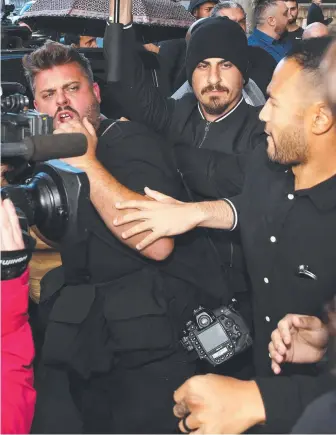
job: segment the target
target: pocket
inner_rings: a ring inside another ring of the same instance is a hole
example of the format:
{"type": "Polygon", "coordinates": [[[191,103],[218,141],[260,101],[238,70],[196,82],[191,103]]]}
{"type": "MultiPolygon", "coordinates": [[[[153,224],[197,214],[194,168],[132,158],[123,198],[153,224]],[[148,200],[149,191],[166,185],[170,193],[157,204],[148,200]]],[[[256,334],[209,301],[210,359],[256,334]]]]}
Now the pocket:
{"type": "Polygon", "coordinates": [[[105,288],[105,292],[104,313],[107,320],[111,338],[113,342],[115,351],[123,352],[159,350],[172,349],[175,345],[177,340],[173,325],[169,313],[169,304],[165,296],[164,280],[159,273],[153,270],[148,270],[144,269],[137,272],[132,275],[128,275],[115,281],[105,288]]]}

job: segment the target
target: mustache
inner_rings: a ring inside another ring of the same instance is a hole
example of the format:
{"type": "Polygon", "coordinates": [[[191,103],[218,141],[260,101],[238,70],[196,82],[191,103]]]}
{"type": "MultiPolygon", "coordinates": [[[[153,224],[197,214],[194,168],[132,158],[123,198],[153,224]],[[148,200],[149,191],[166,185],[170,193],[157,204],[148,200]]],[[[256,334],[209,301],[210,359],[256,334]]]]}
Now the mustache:
{"type": "Polygon", "coordinates": [[[228,94],[229,90],[227,87],[217,84],[219,85],[210,85],[202,89],[201,94],[204,95],[205,93],[214,91],[227,92],[228,94]]]}
{"type": "Polygon", "coordinates": [[[78,116],[79,117],[80,117],[78,112],[70,106],[66,106],[62,107],[59,107],[56,112],[54,116],[55,119],[58,114],[59,113],[63,111],[67,111],[72,112],[78,116]]]}

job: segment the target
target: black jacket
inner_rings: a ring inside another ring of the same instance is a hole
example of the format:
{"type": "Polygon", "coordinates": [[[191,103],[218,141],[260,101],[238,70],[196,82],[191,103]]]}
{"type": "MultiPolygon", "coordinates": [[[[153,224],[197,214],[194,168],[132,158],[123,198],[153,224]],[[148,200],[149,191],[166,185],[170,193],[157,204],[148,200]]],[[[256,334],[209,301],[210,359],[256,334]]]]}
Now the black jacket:
{"type": "MultiPolygon", "coordinates": [[[[243,99],[231,112],[213,122],[207,122],[201,111],[196,98],[193,94],[186,95],[178,101],[161,96],[155,88],[146,82],[143,68],[135,51],[135,38],[132,28],[123,30],[123,62],[122,81],[115,84],[110,84],[111,95],[118,100],[129,114],[131,119],[144,124],[162,135],[174,144],[182,144],[186,146],[186,150],[191,160],[202,149],[214,150],[232,155],[242,155],[250,153],[258,144],[265,141],[264,125],[258,118],[260,109],[247,105],[243,99]]],[[[239,236],[229,233],[223,232],[212,238],[218,250],[224,269],[228,275],[232,294],[248,291],[248,279],[246,275],[245,264],[241,250],[239,236]]],[[[243,182],[243,173],[239,165],[231,168],[231,172],[236,173],[236,190],[232,191],[233,185],[228,186],[227,195],[240,193],[243,182]]],[[[111,26],[107,26],[104,42],[105,57],[109,55],[109,30],[111,26]]],[[[190,200],[200,199],[198,197],[190,196],[190,200]]],[[[175,163],[179,167],[178,154],[175,163]]],[[[203,200],[208,196],[202,196],[203,200]]]]}
{"type": "Polygon", "coordinates": [[[317,22],[327,25],[333,20],[331,19],[325,19],[323,13],[322,8],[313,2],[308,9],[307,21],[307,25],[317,22]]]}

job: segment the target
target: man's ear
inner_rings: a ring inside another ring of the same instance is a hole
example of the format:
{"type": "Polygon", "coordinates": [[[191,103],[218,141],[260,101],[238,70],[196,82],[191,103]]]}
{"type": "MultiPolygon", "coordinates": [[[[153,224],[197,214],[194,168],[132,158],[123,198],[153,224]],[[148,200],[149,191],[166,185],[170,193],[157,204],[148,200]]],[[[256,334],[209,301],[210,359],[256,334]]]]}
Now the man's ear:
{"type": "Polygon", "coordinates": [[[326,133],[333,127],[334,123],[334,119],[331,110],[325,103],[321,102],[316,104],[314,111],[312,115],[312,133],[316,135],[321,135],[326,133]]]}
{"type": "Polygon", "coordinates": [[[276,23],[276,21],[275,17],[271,16],[267,18],[267,22],[271,27],[275,27],[276,23]]]}
{"type": "Polygon", "coordinates": [[[38,106],[36,101],[34,98],[33,102],[35,110],[39,111],[38,108],[38,106]]]}
{"type": "Polygon", "coordinates": [[[93,85],[93,91],[99,103],[101,103],[100,87],[99,87],[98,83],[94,82],[93,85]]]}

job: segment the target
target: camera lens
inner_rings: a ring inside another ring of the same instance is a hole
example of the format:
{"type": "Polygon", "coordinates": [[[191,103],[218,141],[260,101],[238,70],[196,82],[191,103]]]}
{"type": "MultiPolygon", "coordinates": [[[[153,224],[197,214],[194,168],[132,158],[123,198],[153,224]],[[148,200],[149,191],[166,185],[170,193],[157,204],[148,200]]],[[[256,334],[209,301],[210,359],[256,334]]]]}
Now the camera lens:
{"type": "Polygon", "coordinates": [[[209,315],[204,313],[198,317],[197,321],[200,328],[204,328],[210,325],[211,323],[211,319],[209,315]]]}

